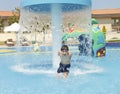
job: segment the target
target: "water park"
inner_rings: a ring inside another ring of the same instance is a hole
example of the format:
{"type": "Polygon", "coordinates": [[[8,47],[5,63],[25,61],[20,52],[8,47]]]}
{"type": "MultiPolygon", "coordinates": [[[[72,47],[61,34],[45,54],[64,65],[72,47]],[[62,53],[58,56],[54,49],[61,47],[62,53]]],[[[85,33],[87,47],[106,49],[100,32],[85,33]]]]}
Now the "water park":
{"type": "Polygon", "coordinates": [[[91,17],[91,0],[59,0],[61,1],[53,0],[21,0],[21,7],[19,23],[22,27],[20,28],[20,32],[16,32],[17,40],[16,45],[13,44],[11,40],[6,41],[9,47],[0,47],[0,94],[60,94],[120,94],[119,86],[120,87],[119,71],[120,65],[119,59],[120,53],[120,48],[119,43],[114,46],[114,45],[110,43],[106,43],[106,31],[101,29],[97,26],[98,22],[97,20],[91,17]],[[70,72],[67,78],[57,77],[57,71],[60,61],[60,57],[58,56],[58,52],[61,48],[62,45],[68,45],[70,53],[72,52],[70,72]],[[33,34],[31,38],[34,37],[34,41],[31,41],[32,45],[29,44],[24,33],[27,30],[33,34]],[[43,35],[38,37],[38,32],[43,35]],[[38,40],[39,37],[43,40],[39,41],[38,40]]]}

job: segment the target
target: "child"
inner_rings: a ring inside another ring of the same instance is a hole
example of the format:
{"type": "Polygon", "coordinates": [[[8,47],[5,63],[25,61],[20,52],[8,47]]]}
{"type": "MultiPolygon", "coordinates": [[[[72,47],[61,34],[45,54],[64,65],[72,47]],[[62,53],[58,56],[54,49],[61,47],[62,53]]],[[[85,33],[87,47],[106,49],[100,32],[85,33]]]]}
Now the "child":
{"type": "Polygon", "coordinates": [[[69,70],[66,69],[69,68],[70,68],[70,62],[72,54],[72,53],[69,52],[69,49],[67,45],[63,45],[61,48],[61,51],[58,52],[59,57],[60,55],[61,61],[59,65],[59,69],[58,67],[57,73],[63,73],[63,76],[66,77],[68,76],[69,70]]]}
{"type": "Polygon", "coordinates": [[[39,44],[36,42],[33,47],[33,49],[35,52],[39,51],[39,44]]]}

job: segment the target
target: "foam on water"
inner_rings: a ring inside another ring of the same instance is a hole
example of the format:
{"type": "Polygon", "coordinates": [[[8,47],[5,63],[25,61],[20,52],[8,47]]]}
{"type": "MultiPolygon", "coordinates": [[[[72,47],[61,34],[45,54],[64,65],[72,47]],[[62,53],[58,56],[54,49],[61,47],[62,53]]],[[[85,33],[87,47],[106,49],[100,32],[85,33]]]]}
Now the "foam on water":
{"type": "Polygon", "coordinates": [[[99,73],[103,72],[103,68],[97,66],[92,64],[83,64],[83,68],[81,69],[82,68],[74,69],[72,72],[72,74],[76,76],[79,75],[86,74],[95,73],[99,73]]]}
{"type": "Polygon", "coordinates": [[[11,67],[11,69],[17,72],[20,72],[26,74],[53,74],[55,72],[53,70],[49,70],[46,68],[47,69],[42,69],[32,68],[32,69],[28,67],[30,64],[17,64],[19,65],[15,65],[11,67]]]}
{"type": "MultiPolygon", "coordinates": [[[[49,68],[40,68],[42,67],[39,68],[35,67],[31,68],[28,66],[33,66],[35,65],[27,64],[18,64],[13,66],[10,68],[14,71],[19,72],[26,74],[56,74],[56,69],[52,68],[53,67],[49,68]]],[[[82,64],[81,66],[83,67],[79,68],[75,68],[77,67],[72,68],[71,66],[70,70],[70,74],[74,75],[75,76],[86,74],[99,73],[103,72],[103,69],[93,64],[82,64]]]]}

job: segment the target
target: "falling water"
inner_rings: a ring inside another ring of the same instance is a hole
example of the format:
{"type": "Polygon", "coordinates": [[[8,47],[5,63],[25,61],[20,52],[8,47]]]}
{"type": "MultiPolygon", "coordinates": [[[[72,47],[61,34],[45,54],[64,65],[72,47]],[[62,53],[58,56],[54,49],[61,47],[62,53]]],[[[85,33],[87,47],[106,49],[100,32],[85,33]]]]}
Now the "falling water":
{"type": "Polygon", "coordinates": [[[53,66],[54,68],[58,67],[60,60],[60,58],[58,56],[58,52],[60,49],[62,41],[61,38],[62,40],[61,36],[62,38],[62,25],[61,20],[62,22],[61,15],[61,4],[52,4],[52,15],[51,13],[52,17],[52,39],[53,37],[52,41],[53,55],[53,66]]]}
{"type": "MultiPolygon", "coordinates": [[[[29,38],[31,39],[28,41],[32,41],[35,39],[35,41],[39,42],[40,46],[44,46],[44,48],[47,48],[46,44],[47,45],[52,46],[52,56],[50,64],[51,63],[52,63],[54,68],[57,68],[60,62],[60,59],[58,55],[58,51],[60,50],[63,36],[65,34],[69,36],[66,36],[66,40],[65,40],[67,45],[71,45],[72,44],[78,46],[79,42],[78,37],[82,34],[89,34],[90,30],[90,26],[91,22],[90,19],[91,17],[90,12],[90,8],[86,6],[77,4],[73,4],[65,3],[61,4],[57,3],[52,3],[54,4],[41,4],[26,6],[25,7],[21,9],[21,13],[20,22],[29,32],[31,32],[32,37],[33,37],[34,33],[37,33],[37,37],[33,38],[29,38]],[[48,30],[45,28],[43,28],[47,25],[49,25],[50,29],[48,31],[50,32],[45,32],[48,30]],[[73,32],[69,32],[69,29],[72,28],[75,30],[73,32]],[[47,40],[49,38],[49,43],[46,39],[44,43],[44,37],[45,36],[47,40]],[[52,35],[50,38],[47,35],[52,35]],[[44,31],[44,36],[43,34],[44,31]],[[42,39],[43,36],[43,41],[42,39]],[[44,30],[45,29],[47,30],[44,30]]],[[[78,53],[79,51],[78,47],[75,47],[75,49],[78,53]]],[[[46,59],[47,61],[47,56],[46,59]]],[[[40,63],[42,62],[41,60],[40,63]]]]}

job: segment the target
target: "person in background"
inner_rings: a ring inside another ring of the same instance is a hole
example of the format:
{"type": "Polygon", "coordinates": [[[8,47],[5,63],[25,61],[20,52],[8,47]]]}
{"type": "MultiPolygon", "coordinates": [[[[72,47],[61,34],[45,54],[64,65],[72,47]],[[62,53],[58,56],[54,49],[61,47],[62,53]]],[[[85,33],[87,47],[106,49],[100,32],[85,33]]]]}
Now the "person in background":
{"type": "Polygon", "coordinates": [[[39,45],[36,41],[33,47],[34,52],[40,51],[39,50],[39,45]]]}

